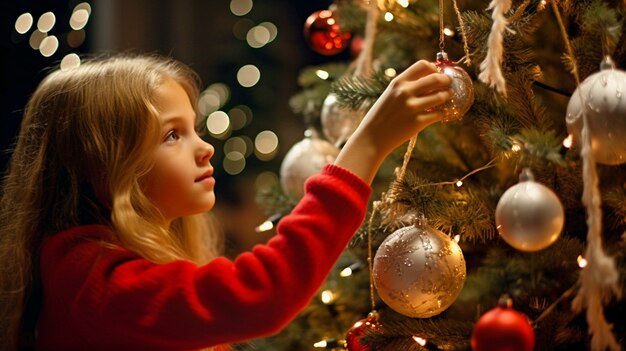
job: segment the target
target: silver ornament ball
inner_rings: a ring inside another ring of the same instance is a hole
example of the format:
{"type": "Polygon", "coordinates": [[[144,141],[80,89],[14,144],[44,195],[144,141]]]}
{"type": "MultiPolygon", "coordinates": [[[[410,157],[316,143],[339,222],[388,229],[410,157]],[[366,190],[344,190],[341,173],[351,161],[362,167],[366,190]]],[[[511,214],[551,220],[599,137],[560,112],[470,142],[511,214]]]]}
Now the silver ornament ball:
{"type": "Polygon", "coordinates": [[[321,120],[322,130],[326,138],[333,144],[338,146],[344,143],[351,136],[358,126],[364,116],[364,112],[358,110],[354,111],[349,109],[350,108],[340,106],[337,100],[337,94],[331,93],[324,100],[321,112],[321,120]]]}
{"type": "Polygon", "coordinates": [[[283,191],[288,195],[296,199],[300,199],[304,193],[304,185],[307,179],[311,176],[319,173],[325,165],[333,163],[339,152],[339,149],[328,142],[318,137],[315,133],[308,131],[307,136],[302,140],[292,146],[283,159],[280,169],[280,180],[283,191]]]}
{"type": "Polygon", "coordinates": [[[446,51],[437,53],[437,58],[434,64],[438,67],[441,72],[452,78],[452,83],[450,87],[453,93],[452,97],[445,103],[437,107],[436,110],[440,110],[443,114],[443,122],[448,122],[461,119],[470,108],[474,101],[474,89],[472,80],[468,73],[462,68],[453,62],[449,61],[446,51]]]}
{"type": "Polygon", "coordinates": [[[626,85],[626,72],[615,68],[614,62],[607,56],[601,65],[601,70],[587,77],[574,92],[570,99],[567,107],[566,122],[568,131],[573,137],[574,144],[580,146],[582,141],[581,136],[583,124],[583,112],[585,113],[589,124],[588,128],[591,139],[591,148],[596,162],[609,165],[616,165],[626,162],[626,100],[623,95],[626,85]],[[584,102],[584,110],[581,102],[581,95],[584,102]]]}
{"type": "Polygon", "coordinates": [[[373,282],[381,299],[392,309],[406,316],[414,318],[426,318],[439,314],[445,310],[455,301],[463,286],[466,278],[466,265],[462,251],[456,242],[443,233],[427,225],[421,218],[416,225],[400,228],[386,238],[377,250],[373,265],[373,282]]]}
{"type": "Polygon", "coordinates": [[[501,237],[511,246],[522,251],[536,251],[544,249],[556,241],[560,235],[564,224],[564,212],[563,207],[559,199],[551,189],[535,181],[529,170],[525,169],[520,177],[520,182],[506,190],[499,200],[496,209],[495,218],[497,229],[501,237]]]}

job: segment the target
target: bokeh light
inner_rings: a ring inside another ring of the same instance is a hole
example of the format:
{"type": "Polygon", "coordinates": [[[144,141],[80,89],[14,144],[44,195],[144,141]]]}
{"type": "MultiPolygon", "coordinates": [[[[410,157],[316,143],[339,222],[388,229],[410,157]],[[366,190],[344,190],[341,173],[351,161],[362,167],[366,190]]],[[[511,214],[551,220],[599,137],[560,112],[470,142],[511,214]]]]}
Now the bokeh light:
{"type": "Polygon", "coordinates": [[[248,31],[246,38],[248,45],[253,48],[259,48],[265,46],[270,40],[270,34],[269,30],[265,27],[261,26],[255,26],[248,31]]]}
{"type": "Polygon", "coordinates": [[[244,170],[246,165],[246,161],[244,155],[236,151],[231,152],[227,153],[223,161],[223,167],[226,172],[231,175],[236,175],[240,173],[244,170]]]}
{"type": "Polygon", "coordinates": [[[396,0],[397,3],[401,6],[405,8],[406,8],[410,5],[409,4],[408,0],[396,0]]]}
{"type": "Polygon", "coordinates": [[[231,109],[228,113],[231,119],[232,129],[237,130],[241,129],[248,125],[252,121],[253,117],[252,110],[248,106],[242,105],[238,105],[231,109]]]}
{"type": "Polygon", "coordinates": [[[233,34],[237,39],[242,40],[246,40],[247,34],[249,30],[253,27],[254,27],[254,22],[251,20],[247,18],[243,18],[238,20],[235,24],[233,28],[233,34]]]}
{"type": "Polygon", "coordinates": [[[245,140],[241,137],[230,137],[224,144],[224,153],[229,154],[227,153],[234,152],[238,152],[245,156],[250,155],[249,147],[245,140]]]}
{"type": "Polygon", "coordinates": [[[221,101],[218,93],[214,91],[209,90],[205,90],[200,96],[198,103],[198,108],[199,112],[202,116],[206,116],[213,112],[217,110],[221,107],[221,101]]]}
{"type": "Polygon", "coordinates": [[[38,20],[37,25],[38,30],[45,33],[49,32],[54,26],[56,22],[56,17],[53,12],[47,12],[43,14],[42,14],[38,20]]]}
{"type": "Polygon", "coordinates": [[[230,9],[233,14],[237,16],[243,16],[249,13],[252,9],[253,5],[253,1],[251,0],[231,0],[230,5],[230,9]]]}
{"type": "Polygon", "coordinates": [[[207,129],[209,133],[213,136],[217,138],[226,138],[229,131],[230,123],[229,116],[225,112],[221,111],[215,111],[208,115],[206,123],[207,129]]]}
{"type": "Polygon", "coordinates": [[[47,34],[42,32],[37,29],[32,32],[29,39],[29,45],[35,50],[39,50],[39,48],[43,39],[47,37],[47,34]]]}
{"type": "Polygon", "coordinates": [[[277,135],[271,131],[267,130],[259,133],[256,137],[254,142],[255,148],[255,154],[259,160],[267,161],[273,159],[277,153],[279,141],[277,135]]]}
{"type": "Polygon", "coordinates": [[[24,34],[28,32],[32,27],[34,21],[33,17],[29,12],[21,14],[16,20],[15,25],[15,30],[20,34],[24,34]]]}
{"type": "Polygon", "coordinates": [[[59,41],[57,37],[53,35],[44,38],[41,42],[39,48],[40,53],[45,57],[49,57],[53,55],[57,50],[59,47],[59,41]]]}
{"type": "Polygon", "coordinates": [[[60,65],[60,69],[63,71],[78,67],[81,63],[81,59],[78,55],[74,53],[70,53],[65,56],[61,61],[60,65]]]}
{"type": "Polygon", "coordinates": [[[269,22],[263,22],[258,25],[259,27],[263,27],[267,29],[270,35],[268,42],[271,42],[276,39],[276,38],[278,34],[278,28],[273,23],[269,22]]]}
{"type": "Polygon", "coordinates": [[[67,38],[67,42],[70,47],[75,48],[79,47],[80,46],[84,43],[86,37],[86,33],[85,30],[80,29],[82,30],[75,30],[68,33],[67,38]]]}
{"type": "Polygon", "coordinates": [[[204,90],[200,95],[198,102],[198,108],[201,115],[206,116],[215,111],[221,108],[230,98],[230,89],[225,84],[221,83],[214,83],[204,90]]]}
{"type": "Polygon", "coordinates": [[[255,189],[258,191],[275,188],[279,183],[279,178],[277,174],[269,171],[265,171],[257,175],[255,182],[255,189]]]}
{"type": "Polygon", "coordinates": [[[237,73],[237,79],[240,85],[244,87],[251,87],[255,85],[259,82],[260,78],[260,72],[258,68],[252,64],[248,64],[240,68],[237,73]]]}
{"type": "Polygon", "coordinates": [[[82,8],[82,9],[75,10],[72,14],[69,23],[70,23],[70,27],[74,30],[79,30],[83,29],[86,25],[89,19],[89,13],[86,9],[82,8]]]}
{"type": "Polygon", "coordinates": [[[230,98],[230,90],[228,86],[226,84],[222,83],[215,83],[210,85],[207,89],[208,90],[213,91],[217,93],[219,97],[221,102],[221,106],[223,106],[230,98]]]}

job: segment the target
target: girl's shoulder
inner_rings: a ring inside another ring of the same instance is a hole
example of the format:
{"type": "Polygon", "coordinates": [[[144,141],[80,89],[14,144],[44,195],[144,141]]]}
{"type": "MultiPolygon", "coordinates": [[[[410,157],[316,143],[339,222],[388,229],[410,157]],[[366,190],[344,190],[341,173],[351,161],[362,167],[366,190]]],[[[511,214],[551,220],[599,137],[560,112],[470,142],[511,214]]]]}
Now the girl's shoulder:
{"type": "Polygon", "coordinates": [[[82,225],[67,229],[63,231],[48,235],[43,241],[42,246],[42,252],[43,256],[50,255],[58,256],[73,255],[86,256],[97,255],[101,254],[105,251],[118,250],[126,251],[117,242],[113,229],[104,225],[82,225]]]}

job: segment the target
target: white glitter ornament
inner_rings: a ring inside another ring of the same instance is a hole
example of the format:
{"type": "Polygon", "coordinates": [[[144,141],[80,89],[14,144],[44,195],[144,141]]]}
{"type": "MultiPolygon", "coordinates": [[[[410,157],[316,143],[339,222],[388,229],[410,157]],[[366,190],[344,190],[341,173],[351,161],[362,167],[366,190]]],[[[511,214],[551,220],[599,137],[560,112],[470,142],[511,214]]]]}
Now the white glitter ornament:
{"type": "Polygon", "coordinates": [[[616,165],[626,162],[626,100],[623,95],[626,84],[626,72],[615,68],[613,61],[607,56],[601,65],[601,70],[587,77],[575,91],[571,97],[567,107],[566,121],[568,132],[572,134],[574,143],[580,146],[583,121],[583,111],[581,101],[581,95],[584,102],[584,110],[589,124],[588,128],[591,135],[591,146],[596,162],[609,165],[616,165]]]}
{"type": "Polygon", "coordinates": [[[280,180],[283,191],[288,195],[296,199],[300,199],[304,193],[304,185],[306,180],[311,176],[319,173],[325,165],[333,162],[339,153],[339,149],[328,142],[320,138],[312,130],[307,130],[304,139],[293,145],[284,158],[280,168],[280,180]]]}
{"type": "Polygon", "coordinates": [[[536,251],[544,249],[556,241],[562,230],[564,223],[564,211],[560,200],[552,190],[542,184],[535,182],[532,174],[529,169],[524,169],[520,176],[520,182],[506,190],[497,204],[495,218],[497,229],[502,238],[511,246],[522,251],[536,251]]]}
{"type": "Polygon", "coordinates": [[[350,108],[340,106],[337,100],[337,94],[331,93],[324,100],[321,112],[321,123],[323,132],[326,138],[334,145],[339,146],[346,142],[348,139],[356,129],[364,116],[363,112],[358,110],[354,111],[349,109],[350,108]]]}
{"type": "Polygon", "coordinates": [[[373,281],[380,297],[390,308],[408,317],[426,318],[439,314],[445,310],[455,301],[463,286],[466,278],[466,265],[462,251],[458,244],[447,235],[427,225],[426,219],[419,219],[415,225],[400,228],[386,238],[378,249],[374,258],[373,269],[373,281]]]}

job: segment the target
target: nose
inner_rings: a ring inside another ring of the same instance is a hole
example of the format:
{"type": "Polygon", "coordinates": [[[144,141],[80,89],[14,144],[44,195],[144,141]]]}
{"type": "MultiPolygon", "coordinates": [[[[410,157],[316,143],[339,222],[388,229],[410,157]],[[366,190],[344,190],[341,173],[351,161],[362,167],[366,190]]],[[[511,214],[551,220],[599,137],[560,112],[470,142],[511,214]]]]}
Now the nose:
{"type": "Polygon", "coordinates": [[[197,136],[196,159],[199,164],[204,164],[208,162],[213,155],[215,151],[214,147],[209,143],[205,141],[199,136],[197,136]]]}

